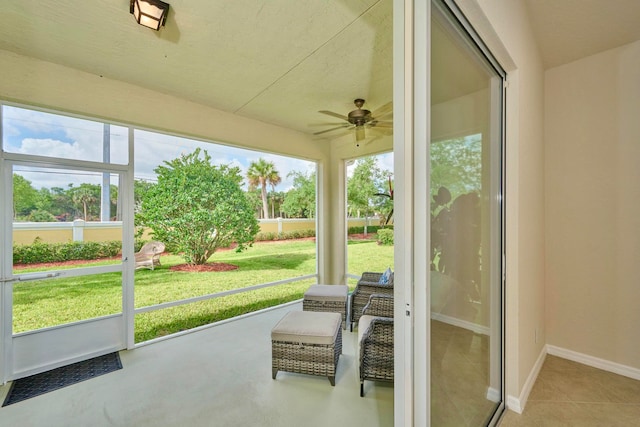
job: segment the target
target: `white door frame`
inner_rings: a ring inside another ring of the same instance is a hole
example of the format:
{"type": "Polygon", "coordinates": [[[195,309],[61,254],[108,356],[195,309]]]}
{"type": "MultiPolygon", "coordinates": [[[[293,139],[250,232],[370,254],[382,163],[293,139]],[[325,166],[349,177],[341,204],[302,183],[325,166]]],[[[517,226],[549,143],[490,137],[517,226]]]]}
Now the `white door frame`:
{"type": "Polygon", "coordinates": [[[395,234],[397,238],[394,249],[396,286],[395,291],[395,312],[396,326],[394,334],[395,349],[394,422],[396,426],[417,425],[430,425],[430,339],[430,301],[428,265],[430,243],[428,213],[430,212],[428,138],[430,134],[430,17],[431,7],[430,2],[411,0],[394,0],[394,175],[396,191],[394,195],[395,234]]]}
{"type": "Polygon", "coordinates": [[[2,250],[0,262],[0,283],[2,287],[0,295],[1,334],[0,347],[0,383],[31,375],[79,361],[127,348],[128,335],[134,336],[128,324],[133,324],[133,263],[126,261],[133,258],[133,214],[132,173],[133,145],[130,131],[129,145],[130,157],[129,165],[120,165],[1,152],[0,163],[0,199],[4,201],[4,208],[0,213],[0,231],[2,250]],[[51,271],[42,274],[14,275],[12,259],[13,245],[12,174],[14,165],[102,172],[117,174],[124,183],[122,200],[123,206],[123,262],[117,265],[87,268],[77,270],[51,271]],[[104,273],[122,271],[122,309],[120,313],[13,335],[13,283],[21,278],[46,280],[52,276],[57,277],[104,273]]]}

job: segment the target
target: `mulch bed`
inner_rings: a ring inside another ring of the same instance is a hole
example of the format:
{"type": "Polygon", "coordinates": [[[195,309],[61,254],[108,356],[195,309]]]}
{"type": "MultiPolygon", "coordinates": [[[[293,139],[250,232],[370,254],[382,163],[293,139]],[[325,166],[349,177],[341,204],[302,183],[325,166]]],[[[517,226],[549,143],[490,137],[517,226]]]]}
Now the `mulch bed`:
{"type": "Polygon", "coordinates": [[[208,263],[203,265],[199,265],[181,264],[170,267],[170,271],[191,272],[214,272],[229,271],[238,269],[239,267],[235,265],[224,263],[219,263],[215,262],[213,263],[208,263]]]}

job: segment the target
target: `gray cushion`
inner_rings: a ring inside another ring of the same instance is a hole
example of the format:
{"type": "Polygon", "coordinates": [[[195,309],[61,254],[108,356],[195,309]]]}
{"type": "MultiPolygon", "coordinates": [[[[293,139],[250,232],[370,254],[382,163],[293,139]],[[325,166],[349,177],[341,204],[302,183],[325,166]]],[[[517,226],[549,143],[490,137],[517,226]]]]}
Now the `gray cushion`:
{"type": "Polygon", "coordinates": [[[292,311],[287,313],[274,327],[271,332],[271,340],[276,341],[291,342],[305,344],[333,344],[337,335],[342,322],[342,317],[339,313],[325,312],[292,311]]]}
{"type": "Polygon", "coordinates": [[[304,299],[308,300],[323,301],[346,301],[348,293],[348,286],[344,285],[332,285],[318,284],[316,285],[311,285],[304,294],[304,299]]]}

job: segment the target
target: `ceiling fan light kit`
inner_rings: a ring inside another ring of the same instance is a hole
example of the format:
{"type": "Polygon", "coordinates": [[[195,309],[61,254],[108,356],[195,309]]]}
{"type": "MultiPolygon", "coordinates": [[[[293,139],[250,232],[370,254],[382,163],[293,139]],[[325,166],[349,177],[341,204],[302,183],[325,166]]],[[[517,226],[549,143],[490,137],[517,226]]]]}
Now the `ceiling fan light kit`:
{"type": "Polygon", "coordinates": [[[365,140],[366,137],[365,128],[382,127],[380,128],[392,129],[392,119],[386,117],[392,113],[392,103],[390,102],[384,105],[373,112],[363,108],[365,100],[357,97],[354,101],[356,109],[349,112],[347,116],[342,115],[331,111],[323,110],[318,112],[343,120],[347,123],[335,123],[339,126],[313,133],[318,135],[340,129],[355,130],[355,134],[356,146],[359,147],[361,141],[365,140]]]}

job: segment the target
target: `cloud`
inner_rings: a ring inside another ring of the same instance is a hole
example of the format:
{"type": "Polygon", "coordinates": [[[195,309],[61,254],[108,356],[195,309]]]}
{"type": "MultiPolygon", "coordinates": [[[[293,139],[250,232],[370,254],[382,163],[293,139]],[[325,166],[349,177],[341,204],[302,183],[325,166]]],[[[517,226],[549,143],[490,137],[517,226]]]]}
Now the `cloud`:
{"type": "Polygon", "coordinates": [[[93,159],[97,157],[97,152],[96,148],[86,144],[82,144],[78,142],[68,143],[52,139],[46,139],[24,138],[17,152],[24,154],[36,154],[45,155],[49,157],[56,157],[81,160],[93,159]]]}
{"type": "MultiPolygon", "coordinates": [[[[100,122],[8,106],[3,106],[5,137],[10,137],[11,152],[69,159],[103,162],[103,152],[104,124],[100,122]]],[[[293,187],[293,179],[287,177],[290,172],[295,171],[307,173],[315,170],[316,166],[314,162],[220,144],[137,129],[134,132],[134,152],[135,178],[153,181],[157,178],[154,169],[165,161],[174,159],[199,147],[211,154],[213,164],[225,164],[239,167],[244,177],[251,162],[262,158],[273,163],[282,180],[275,190],[285,192],[293,187]]],[[[109,125],[110,135],[110,163],[128,164],[128,127],[109,125]]],[[[33,174],[31,180],[36,188],[58,186],[66,187],[70,183],[79,184],[87,174],[81,175],[70,173],[65,177],[62,171],[33,174]]]]}
{"type": "Polygon", "coordinates": [[[151,180],[155,179],[154,169],[166,160],[171,160],[193,151],[199,147],[207,152],[212,158],[212,164],[221,165],[237,166],[241,171],[242,176],[246,178],[246,171],[251,163],[261,158],[274,163],[282,179],[281,183],[276,187],[276,191],[288,191],[293,185],[293,178],[287,178],[288,173],[294,170],[304,172],[315,169],[315,163],[289,157],[266,153],[220,144],[206,142],[152,132],[135,130],[135,177],[151,180]]]}

